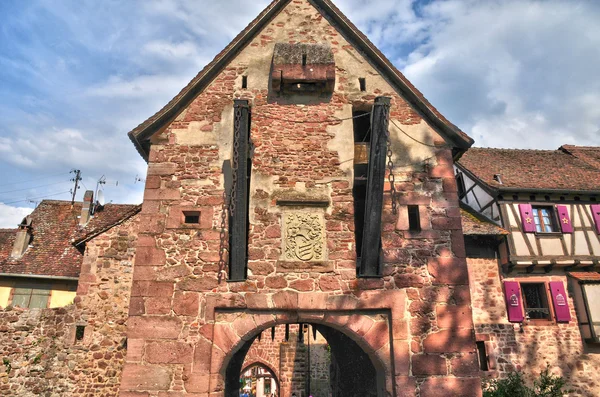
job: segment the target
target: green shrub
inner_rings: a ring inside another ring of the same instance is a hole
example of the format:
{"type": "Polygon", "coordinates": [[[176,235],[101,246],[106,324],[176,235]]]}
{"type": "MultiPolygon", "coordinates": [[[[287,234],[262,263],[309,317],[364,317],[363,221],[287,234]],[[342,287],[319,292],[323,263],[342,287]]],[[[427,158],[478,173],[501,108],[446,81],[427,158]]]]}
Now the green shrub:
{"type": "Polygon", "coordinates": [[[547,367],[534,382],[533,388],[527,386],[522,374],[518,372],[513,372],[505,379],[484,381],[483,386],[483,397],[564,397],[570,392],[564,389],[566,382],[564,378],[551,375],[549,367],[547,367]]]}

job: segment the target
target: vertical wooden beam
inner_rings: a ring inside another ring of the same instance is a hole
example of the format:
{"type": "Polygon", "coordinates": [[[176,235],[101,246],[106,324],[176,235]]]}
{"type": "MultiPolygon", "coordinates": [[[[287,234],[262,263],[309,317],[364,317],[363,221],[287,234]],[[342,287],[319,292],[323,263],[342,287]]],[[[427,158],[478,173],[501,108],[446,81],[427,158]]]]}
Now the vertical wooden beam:
{"type": "Polygon", "coordinates": [[[248,180],[249,127],[249,105],[247,100],[234,100],[234,146],[237,139],[238,148],[234,153],[233,163],[237,165],[237,170],[233,169],[237,177],[234,182],[235,196],[232,203],[235,205],[235,211],[231,214],[230,227],[230,264],[229,281],[242,281],[246,279],[247,273],[247,245],[248,223],[248,180]]]}
{"type": "Polygon", "coordinates": [[[387,97],[377,97],[373,106],[372,121],[372,130],[370,146],[370,153],[367,177],[367,185],[365,215],[365,222],[363,232],[363,241],[360,262],[359,275],[363,277],[376,277],[381,275],[381,236],[384,183],[386,170],[387,136],[391,99],[387,97]]]}

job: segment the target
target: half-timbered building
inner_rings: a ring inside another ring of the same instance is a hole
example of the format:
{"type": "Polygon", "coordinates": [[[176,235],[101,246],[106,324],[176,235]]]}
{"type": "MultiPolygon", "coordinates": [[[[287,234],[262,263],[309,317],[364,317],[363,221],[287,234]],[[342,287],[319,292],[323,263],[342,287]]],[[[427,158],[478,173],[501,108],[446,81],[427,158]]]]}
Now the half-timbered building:
{"type": "Polygon", "coordinates": [[[600,275],[597,271],[600,257],[600,169],[598,160],[600,148],[564,146],[557,150],[527,150],[471,148],[454,167],[461,205],[486,224],[503,228],[485,236],[465,229],[465,240],[473,306],[473,311],[481,368],[491,375],[503,375],[515,369],[521,369],[530,374],[540,371],[547,364],[566,377],[581,395],[598,395],[589,381],[594,374],[593,366],[600,362],[594,352],[598,351],[600,324],[600,302],[597,298],[600,287],[600,275]]]}

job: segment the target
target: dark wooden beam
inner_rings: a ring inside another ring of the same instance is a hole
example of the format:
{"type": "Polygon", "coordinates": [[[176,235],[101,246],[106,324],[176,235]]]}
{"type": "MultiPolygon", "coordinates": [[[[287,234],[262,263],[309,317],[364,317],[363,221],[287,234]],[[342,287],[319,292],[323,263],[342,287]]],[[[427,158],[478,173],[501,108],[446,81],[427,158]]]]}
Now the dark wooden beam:
{"type": "Polygon", "coordinates": [[[233,169],[237,177],[234,187],[236,193],[232,204],[235,204],[235,212],[231,214],[230,225],[230,264],[229,281],[242,281],[246,279],[247,271],[247,246],[248,224],[248,177],[249,166],[248,162],[249,144],[249,105],[247,100],[234,100],[234,140],[237,139],[238,147],[237,153],[234,153],[233,164],[237,163],[237,170],[233,169]],[[239,116],[239,136],[236,130],[236,120],[239,116]]]}
{"type": "Polygon", "coordinates": [[[360,262],[359,275],[363,277],[376,277],[381,275],[381,240],[383,197],[386,168],[387,138],[389,111],[391,99],[387,97],[377,97],[375,101],[372,116],[372,130],[370,146],[370,153],[367,177],[367,186],[362,248],[360,262]]]}

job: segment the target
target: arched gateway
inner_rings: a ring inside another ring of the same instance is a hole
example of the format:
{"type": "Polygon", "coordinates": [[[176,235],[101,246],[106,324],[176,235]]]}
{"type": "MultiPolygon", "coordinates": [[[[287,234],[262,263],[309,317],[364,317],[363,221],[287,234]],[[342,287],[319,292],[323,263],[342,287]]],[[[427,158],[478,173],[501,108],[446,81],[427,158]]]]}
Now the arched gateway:
{"type": "MultiPolygon", "coordinates": [[[[120,387],[121,397],[168,395],[197,397],[234,396],[237,391],[245,353],[260,333],[285,324],[309,324],[326,339],[332,355],[328,378],[334,392],[345,396],[478,396],[480,391],[464,246],[453,163],[472,143],[471,139],[446,120],[329,0],[275,0],[170,103],[128,135],[149,164],[133,276],[128,323],[128,350],[120,387]],[[343,372],[353,377],[338,381],[343,372]]],[[[283,393],[287,388],[284,373],[279,376],[283,393]]]]}

